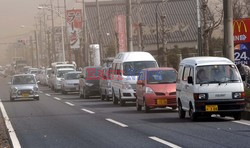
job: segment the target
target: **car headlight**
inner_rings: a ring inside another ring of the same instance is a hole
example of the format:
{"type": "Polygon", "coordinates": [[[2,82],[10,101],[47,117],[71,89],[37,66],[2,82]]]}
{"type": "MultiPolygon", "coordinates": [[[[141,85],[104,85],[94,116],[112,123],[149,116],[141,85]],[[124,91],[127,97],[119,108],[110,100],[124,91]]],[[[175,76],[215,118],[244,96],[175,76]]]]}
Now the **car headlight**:
{"type": "Polygon", "coordinates": [[[154,90],[153,92],[152,88],[148,87],[144,88],[147,90],[145,90],[146,94],[154,94],[154,90]]]}
{"type": "Polygon", "coordinates": [[[108,88],[111,88],[111,82],[108,82],[108,88]]]}
{"type": "Polygon", "coordinates": [[[236,92],[232,93],[233,100],[234,99],[241,99],[245,97],[245,92],[236,92]]]}
{"type": "Polygon", "coordinates": [[[89,83],[85,83],[85,85],[90,87],[94,85],[95,84],[89,83]]]}
{"type": "Polygon", "coordinates": [[[131,85],[128,83],[123,83],[122,85],[122,89],[132,89],[131,85]]]}
{"type": "Polygon", "coordinates": [[[17,87],[13,87],[12,89],[12,93],[17,93],[18,92],[18,88],[17,87]]]}
{"type": "Polygon", "coordinates": [[[208,94],[204,93],[194,93],[194,100],[204,100],[208,99],[208,94]]]}

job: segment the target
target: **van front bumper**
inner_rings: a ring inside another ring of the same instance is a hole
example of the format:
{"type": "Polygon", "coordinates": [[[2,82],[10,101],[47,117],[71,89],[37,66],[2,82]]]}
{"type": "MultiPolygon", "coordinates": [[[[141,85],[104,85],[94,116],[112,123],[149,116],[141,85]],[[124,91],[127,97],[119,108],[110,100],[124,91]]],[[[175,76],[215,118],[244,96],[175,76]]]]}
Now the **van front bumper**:
{"type": "Polygon", "coordinates": [[[121,99],[125,101],[131,101],[135,102],[136,100],[136,94],[135,90],[131,89],[121,89],[121,99]]]}
{"type": "Polygon", "coordinates": [[[195,112],[206,113],[213,113],[211,114],[218,113],[235,112],[240,112],[244,111],[246,104],[246,103],[245,99],[230,99],[226,100],[196,100],[195,103],[195,112]],[[218,107],[218,111],[206,111],[206,105],[217,105],[218,107]]]}

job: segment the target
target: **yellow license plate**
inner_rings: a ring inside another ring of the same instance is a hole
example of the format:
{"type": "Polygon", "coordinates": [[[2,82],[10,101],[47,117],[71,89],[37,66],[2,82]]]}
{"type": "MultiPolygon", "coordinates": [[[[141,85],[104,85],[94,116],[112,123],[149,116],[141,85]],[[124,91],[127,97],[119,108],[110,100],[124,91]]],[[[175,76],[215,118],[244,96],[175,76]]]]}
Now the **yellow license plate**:
{"type": "Polygon", "coordinates": [[[30,96],[29,95],[28,93],[24,93],[23,92],[22,97],[26,98],[30,96]]]}
{"type": "Polygon", "coordinates": [[[165,99],[157,99],[157,105],[167,105],[167,100],[165,99]]]}
{"type": "Polygon", "coordinates": [[[218,105],[206,105],[205,108],[207,112],[219,111],[218,110],[218,105]]]}

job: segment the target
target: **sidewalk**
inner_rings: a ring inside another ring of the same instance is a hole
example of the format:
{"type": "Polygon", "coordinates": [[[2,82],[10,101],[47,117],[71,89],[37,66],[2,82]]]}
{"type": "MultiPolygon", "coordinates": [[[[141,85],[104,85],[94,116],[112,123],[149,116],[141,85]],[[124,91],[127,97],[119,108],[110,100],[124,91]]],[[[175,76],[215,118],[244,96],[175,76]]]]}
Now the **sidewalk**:
{"type": "Polygon", "coordinates": [[[247,98],[246,100],[247,102],[246,109],[242,114],[242,119],[249,120],[250,120],[250,98],[247,98]]]}

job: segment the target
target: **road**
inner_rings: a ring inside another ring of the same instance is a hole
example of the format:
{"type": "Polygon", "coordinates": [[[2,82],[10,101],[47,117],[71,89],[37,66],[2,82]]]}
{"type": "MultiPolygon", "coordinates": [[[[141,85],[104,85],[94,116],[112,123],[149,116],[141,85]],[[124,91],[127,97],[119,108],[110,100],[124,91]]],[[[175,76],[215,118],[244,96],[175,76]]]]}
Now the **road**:
{"type": "Polygon", "coordinates": [[[20,101],[10,102],[7,83],[9,79],[0,78],[0,97],[19,141],[22,147],[29,148],[33,148],[56,147],[61,148],[68,147],[77,148],[92,147],[97,148],[104,147],[119,147],[123,148],[134,147],[141,147],[145,148],[150,147],[206,147],[249,147],[250,143],[250,122],[242,120],[239,122],[226,118],[217,118],[203,119],[197,122],[193,122],[188,118],[179,120],[177,112],[170,109],[156,110],[151,113],[137,112],[133,103],[129,104],[124,107],[118,106],[106,101],[102,101],[98,98],[80,99],[78,94],[60,95],[62,94],[52,92],[48,87],[40,86],[40,101],[20,101]]]}

